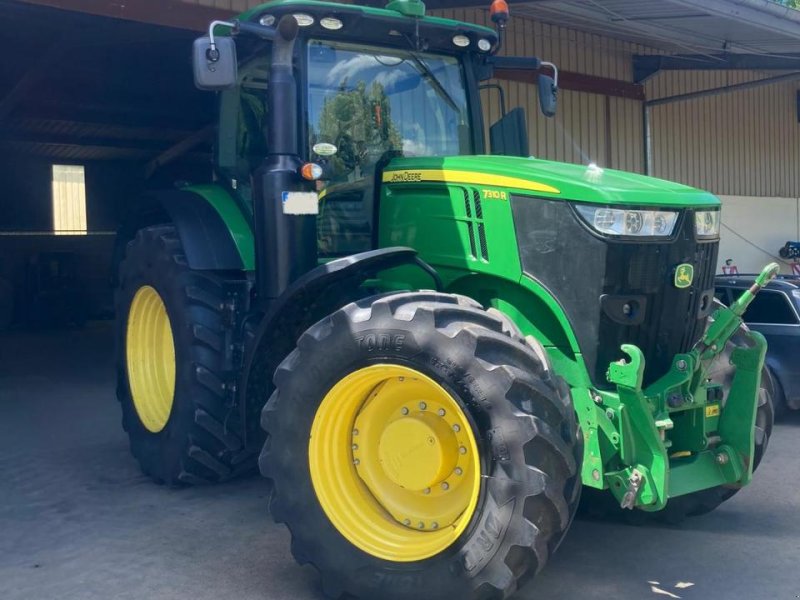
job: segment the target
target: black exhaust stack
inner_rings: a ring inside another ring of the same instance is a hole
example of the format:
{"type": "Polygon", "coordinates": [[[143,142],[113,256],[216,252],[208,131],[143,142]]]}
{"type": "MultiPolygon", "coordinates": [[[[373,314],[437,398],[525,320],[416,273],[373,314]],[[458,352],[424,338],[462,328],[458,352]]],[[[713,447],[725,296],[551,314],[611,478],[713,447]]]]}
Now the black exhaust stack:
{"type": "Polygon", "coordinates": [[[297,86],[293,71],[294,48],[299,26],[293,15],[285,15],[279,21],[274,39],[268,92],[269,128],[267,132],[268,153],[264,161],[253,173],[253,187],[255,230],[256,287],[259,303],[266,304],[279,297],[291,282],[317,265],[316,215],[283,214],[284,192],[309,191],[309,183],[300,178],[299,171],[303,163],[299,156],[297,86]]]}

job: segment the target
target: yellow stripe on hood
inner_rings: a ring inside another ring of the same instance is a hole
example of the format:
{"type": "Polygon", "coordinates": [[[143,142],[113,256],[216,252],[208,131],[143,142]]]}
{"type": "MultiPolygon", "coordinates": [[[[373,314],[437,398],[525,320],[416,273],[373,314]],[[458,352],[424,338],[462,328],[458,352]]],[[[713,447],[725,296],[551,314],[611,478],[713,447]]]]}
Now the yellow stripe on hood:
{"type": "Polygon", "coordinates": [[[512,188],[554,194],[561,193],[558,189],[546,184],[519,178],[478,172],[454,170],[440,170],[423,169],[419,170],[397,170],[384,172],[382,180],[385,183],[409,183],[425,181],[469,184],[487,186],[512,188]]]}

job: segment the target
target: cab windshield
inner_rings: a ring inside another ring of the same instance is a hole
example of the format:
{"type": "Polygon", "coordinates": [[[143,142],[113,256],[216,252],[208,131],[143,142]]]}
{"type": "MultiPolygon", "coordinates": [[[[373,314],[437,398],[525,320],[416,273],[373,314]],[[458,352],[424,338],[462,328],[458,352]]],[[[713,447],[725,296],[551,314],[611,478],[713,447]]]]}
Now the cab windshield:
{"type": "Polygon", "coordinates": [[[328,184],[354,182],[373,174],[376,163],[390,152],[407,156],[440,156],[469,154],[473,152],[463,70],[456,57],[327,41],[311,41],[308,47],[308,126],[310,159],[323,165],[328,184]]]}

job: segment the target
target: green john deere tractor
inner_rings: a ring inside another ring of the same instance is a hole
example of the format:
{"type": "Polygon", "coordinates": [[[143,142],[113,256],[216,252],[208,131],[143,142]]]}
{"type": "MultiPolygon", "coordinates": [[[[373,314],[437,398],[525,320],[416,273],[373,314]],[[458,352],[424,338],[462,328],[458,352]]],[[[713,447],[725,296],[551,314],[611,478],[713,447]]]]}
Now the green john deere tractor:
{"type": "Polygon", "coordinates": [[[221,481],[259,468],[272,482],[271,515],[291,529],[293,555],[319,569],[326,594],[385,598],[506,597],[524,577],[542,568],[570,526],[583,487],[605,495],[616,507],[679,516],[709,512],[749,482],[768,442],[772,424],[771,401],[761,386],[765,339],[744,327],[739,315],[775,269],[772,265],[730,309],[715,303],[713,281],[718,245],[721,203],[709,193],[673,183],[597,167],[557,163],[528,156],[524,112],[512,109],[489,128],[490,148],[484,138],[480,96],[495,68],[538,69],[541,109],[554,114],[558,71],[539,59],[497,57],[508,14],[501,0],[491,6],[497,30],[429,16],[418,0],[394,0],[384,9],[302,0],[284,0],[255,7],[232,22],[215,22],[193,48],[197,86],[219,92],[219,122],[214,161],[215,183],[183,187],[151,196],[161,211],[140,215],[119,268],[119,394],[133,453],[151,478],[171,484],[221,481]]]}

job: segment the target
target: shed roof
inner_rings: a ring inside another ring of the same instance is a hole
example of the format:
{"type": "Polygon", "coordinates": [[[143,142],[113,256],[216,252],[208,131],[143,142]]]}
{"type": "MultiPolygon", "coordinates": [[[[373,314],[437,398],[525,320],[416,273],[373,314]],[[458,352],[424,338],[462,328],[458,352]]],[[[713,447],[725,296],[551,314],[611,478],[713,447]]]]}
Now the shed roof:
{"type": "Polygon", "coordinates": [[[612,36],[640,43],[674,54],[717,54],[722,52],[763,55],[800,53],[800,12],[769,0],[535,0],[513,4],[512,13],[526,16],[550,23],[612,36]]]}

